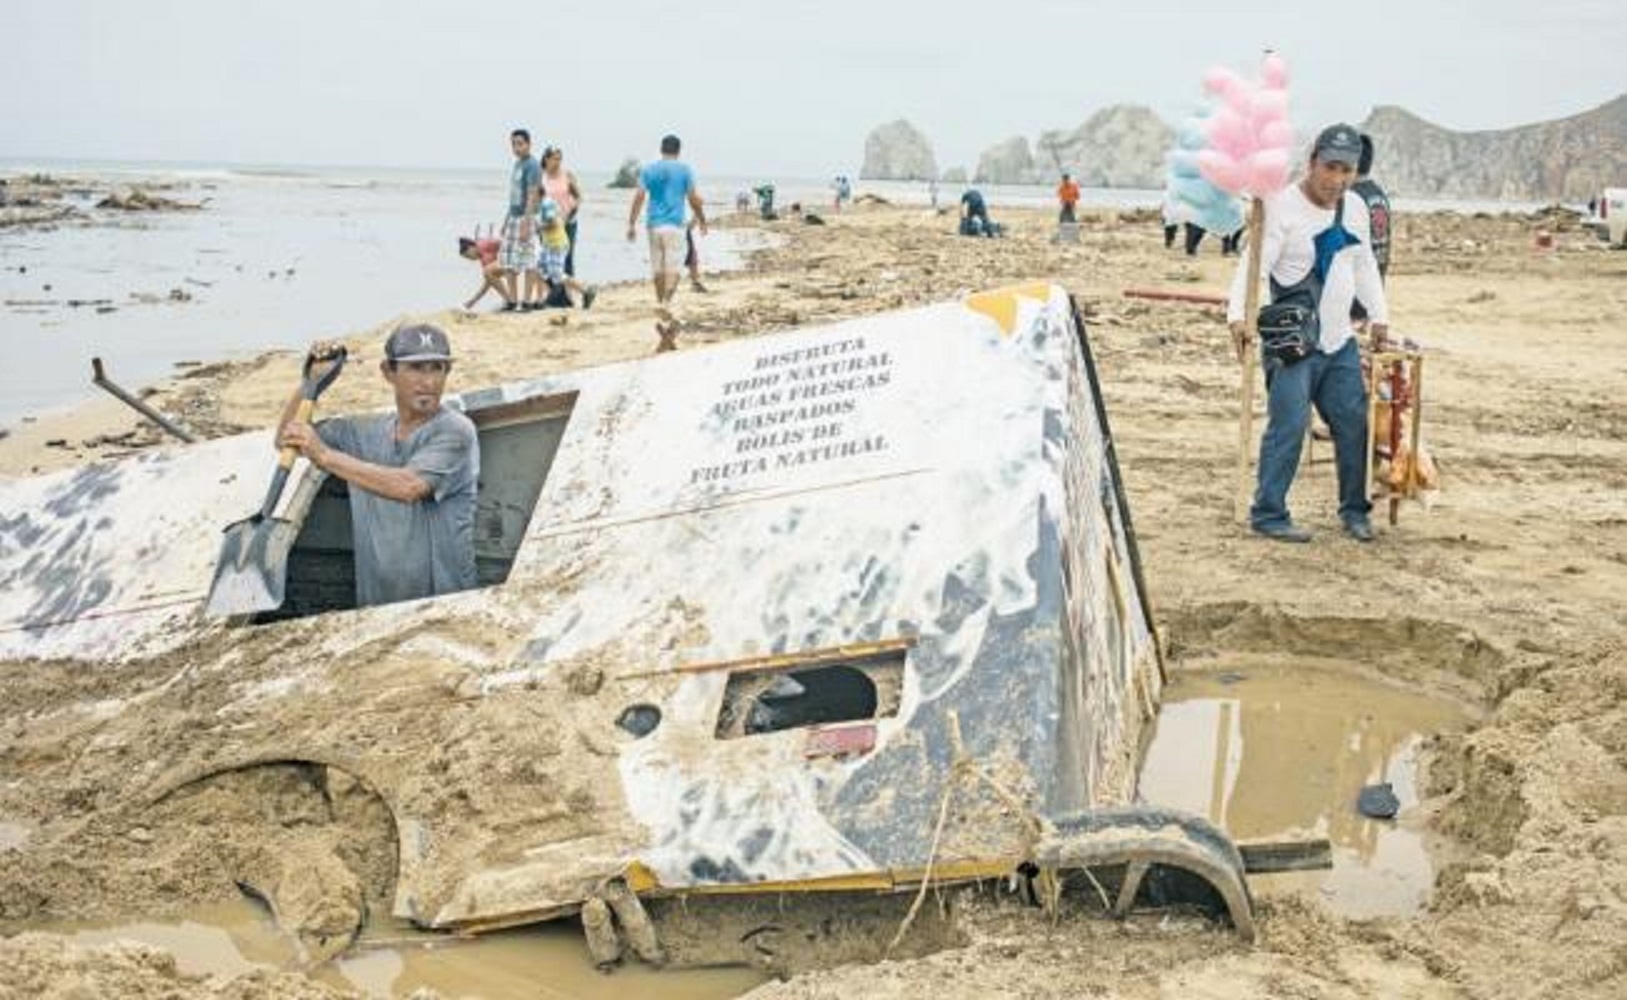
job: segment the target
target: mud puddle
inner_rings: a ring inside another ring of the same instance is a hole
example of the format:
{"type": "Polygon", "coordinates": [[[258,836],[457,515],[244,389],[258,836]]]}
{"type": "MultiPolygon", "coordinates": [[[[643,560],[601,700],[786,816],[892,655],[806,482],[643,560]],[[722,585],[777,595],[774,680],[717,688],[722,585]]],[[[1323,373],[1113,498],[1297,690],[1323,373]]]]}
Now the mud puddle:
{"type": "Polygon", "coordinates": [[[1452,857],[1452,843],[1427,829],[1430,810],[1419,794],[1421,755],[1431,734],[1465,730],[1472,715],[1458,703],[1334,669],[1240,663],[1221,668],[1173,674],[1140,775],[1140,794],[1146,801],[1206,815],[1239,841],[1325,836],[1333,846],[1332,871],[1250,876],[1250,886],[1258,894],[1294,892],[1315,896],[1334,913],[1352,917],[1409,916],[1426,904],[1437,865],[1452,857]],[[1401,807],[1394,820],[1366,819],[1355,807],[1362,786],[1389,781],[1401,807]]]}
{"type": "MultiPolygon", "coordinates": [[[[607,975],[596,972],[575,922],[565,921],[557,925],[512,930],[464,940],[402,928],[370,928],[351,952],[308,974],[313,979],[380,998],[405,997],[418,987],[430,987],[446,998],[478,997],[484,1000],[583,998],[711,1000],[738,996],[764,981],[762,973],[743,968],[661,971],[633,964],[607,975]]],[[[61,925],[36,928],[63,934],[86,946],[128,939],[159,946],[175,954],[180,970],[190,974],[239,975],[260,967],[294,970],[300,965],[292,943],[277,931],[266,911],[247,900],[200,907],[188,919],[100,925],[61,925]]]]}

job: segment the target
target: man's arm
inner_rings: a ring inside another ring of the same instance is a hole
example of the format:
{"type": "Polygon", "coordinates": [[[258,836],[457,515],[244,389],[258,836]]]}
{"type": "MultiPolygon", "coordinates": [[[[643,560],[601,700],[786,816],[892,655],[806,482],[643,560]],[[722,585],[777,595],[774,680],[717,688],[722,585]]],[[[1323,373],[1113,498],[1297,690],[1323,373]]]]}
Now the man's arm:
{"type": "Polygon", "coordinates": [[[645,202],[646,196],[645,191],[641,185],[637,190],[633,199],[628,219],[626,237],[628,241],[632,241],[635,235],[637,220],[645,202]]]}
{"type": "Polygon", "coordinates": [[[313,426],[307,423],[291,420],[282,427],[279,434],[279,446],[294,447],[316,467],[341,478],[351,485],[386,498],[406,503],[417,503],[429,498],[433,492],[432,485],[412,469],[381,466],[365,461],[326,444],[313,426]]]}
{"type": "Polygon", "coordinates": [[[687,199],[690,206],[695,215],[701,235],[708,235],[708,226],[705,216],[703,201],[699,194],[697,189],[692,186],[688,192],[687,199]]]}
{"type": "Polygon", "coordinates": [[[573,201],[573,206],[571,217],[575,217],[583,201],[583,193],[575,173],[567,170],[568,191],[573,201]]]}
{"type": "Polygon", "coordinates": [[[525,203],[521,218],[520,234],[521,240],[528,240],[532,236],[535,217],[540,202],[541,182],[541,173],[540,168],[534,171],[530,170],[525,171],[527,183],[525,203]]]}

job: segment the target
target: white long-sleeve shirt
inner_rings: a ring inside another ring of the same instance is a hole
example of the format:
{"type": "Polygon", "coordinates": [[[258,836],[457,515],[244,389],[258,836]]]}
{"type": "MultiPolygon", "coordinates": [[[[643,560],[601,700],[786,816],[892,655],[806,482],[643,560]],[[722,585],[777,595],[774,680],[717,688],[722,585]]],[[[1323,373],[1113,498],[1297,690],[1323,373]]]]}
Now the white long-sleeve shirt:
{"type": "MultiPolygon", "coordinates": [[[[1359,196],[1345,192],[1343,226],[1361,241],[1358,245],[1346,247],[1336,255],[1326,278],[1320,303],[1320,350],[1326,354],[1338,351],[1353,334],[1350,313],[1352,302],[1359,297],[1373,323],[1388,325],[1387,301],[1371,245],[1368,211],[1359,196]]],[[[1270,274],[1283,286],[1295,284],[1309,273],[1315,261],[1314,236],[1333,225],[1334,208],[1321,209],[1308,199],[1297,182],[1266,201],[1261,263],[1261,279],[1270,274]]],[[[1231,289],[1227,315],[1228,323],[1244,320],[1247,285],[1247,254],[1239,262],[1231,289]]],[[[1262,291],[1261,304],[1270,301],[1268,288],[1262,291]]]]}

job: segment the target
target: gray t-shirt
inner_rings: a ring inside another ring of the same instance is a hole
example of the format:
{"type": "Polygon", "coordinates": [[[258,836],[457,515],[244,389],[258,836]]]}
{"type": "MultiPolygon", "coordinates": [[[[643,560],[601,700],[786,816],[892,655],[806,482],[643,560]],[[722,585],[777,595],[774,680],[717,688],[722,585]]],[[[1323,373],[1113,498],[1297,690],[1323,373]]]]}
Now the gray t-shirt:
{"type": "Polygon", "coordinates": [[[353,529],[358,605],[363,607],[454,592],[474,587],[477,582],[473,535],[479,465],[479,445],[474,425],[466,415],[443,406],[439,412],[402,442],[395,441],[397,418],[394,414],[326,420],[315,427],[325,444],[355,457],[382,466],[412,469],[430,485],[433,495],[418,503],[405,503],[383,497],[353,485],[349,490],[353,529]]]}

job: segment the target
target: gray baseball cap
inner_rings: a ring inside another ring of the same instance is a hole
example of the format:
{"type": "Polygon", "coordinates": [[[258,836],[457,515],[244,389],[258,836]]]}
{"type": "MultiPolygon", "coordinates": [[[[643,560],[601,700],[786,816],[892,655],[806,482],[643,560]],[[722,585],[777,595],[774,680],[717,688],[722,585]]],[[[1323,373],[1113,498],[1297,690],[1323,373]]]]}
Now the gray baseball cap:
{"type": "Polygon", "coordinates": [[[1318,134],[1313,147],[1313,155],[1320,161],[1346,164],[1354,168],[1358,165],[1362,150],[1360,133],[1352,126],[1341,123],[1327,127],[1318,134]]]}
{"type": "Polygon", "coordinates": [[[427,324],[411,324],[397,327],[391,334],[385,345],[386,360],[393,363],[436,360],[452,361],[448,337],[440,328],[427,324]]]}

